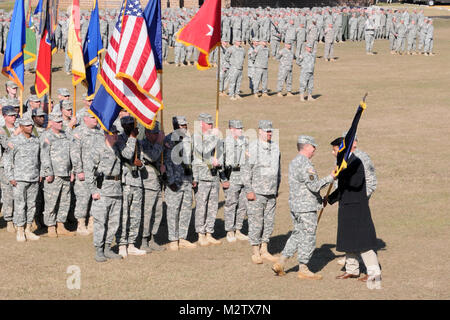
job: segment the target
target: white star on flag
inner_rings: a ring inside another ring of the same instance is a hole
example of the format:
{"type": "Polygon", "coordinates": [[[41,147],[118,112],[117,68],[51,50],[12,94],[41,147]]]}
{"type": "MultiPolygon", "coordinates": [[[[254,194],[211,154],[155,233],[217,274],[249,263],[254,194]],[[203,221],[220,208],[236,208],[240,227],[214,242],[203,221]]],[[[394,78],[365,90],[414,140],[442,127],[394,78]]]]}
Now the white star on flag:
{"type": "Polygon", "coordinates": [[[209,32],[205,35],[208,36],[212,36],[213,34],[214,29],[211,25],[207,24],[207,25],[209,29],[209,32]]]}

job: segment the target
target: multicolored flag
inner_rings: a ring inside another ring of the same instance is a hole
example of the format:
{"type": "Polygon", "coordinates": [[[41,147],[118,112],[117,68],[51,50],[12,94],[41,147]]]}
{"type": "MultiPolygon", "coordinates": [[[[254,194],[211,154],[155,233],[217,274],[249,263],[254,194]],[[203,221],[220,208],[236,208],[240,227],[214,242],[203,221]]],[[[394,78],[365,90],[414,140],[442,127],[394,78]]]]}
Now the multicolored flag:
{"type": "Polygon", "coordinates": [[[367,96],[367,92],[363,99],[360,103],[351,125],[339,147],[339,150],[337,156],[337,169],[336,176],[343,170],[347,167],[347,162],[350,155],[351,149],[356,136],[357,127],[360,119],[363,112],[366,108],[365,100],[367,96]]]}
{"type": "Polygon", "coordinates": [[[41,39],[40,41],[38,57],[36,69],[35,88],[36,93],[39,98],[43,96],[49,92],[51,83],[52,54],[56,53],[56,45],[53,32],[52,31],[51,16],[52,14],[49,9],[51,8],[49,5],[50,0],[47,0],[45,7],[42,12],[41,21],[41,39]]]}
{"type": "Polygon", "coordinates": [[[31,1],[27,1],[25,1],[25,7],[27,7],[27,2],[28,2],[28,7],[26,21],[26,45],[24,49],[24,63],[25,65],[35,61],[36,59],[37,52],[36,51],[36,38],[35,33],[34,26],[32,22],[31,5],[31,1]]]}
{"type": "Polygon", "coordinates": [[[73,0],[71,14],[69,22],[68,35],[67,50],[67,54],[72,61],[72,85],[75,86],[85,79],[86,77],[85,63],[84,62],[81,42],[80,31],[80,15],[79,0],[73,0]]]}
{"type": "Polygon", "coordinates": [[[95,93],[96,82],[99,65],[100,58],[99,57],[104,50],[101,37],[100,31],[98,3],[97,0],[95,0],[93,9],[91,13],[88,29],[83,46],[83,56],[85,67],[86,73],[86,77],[83,83],[87,88],[87,95],[92,98],[95,93]]]}
{"type": "Polygon", "coordinates": [[[2,74],[17,84],[17,86],[23,90],[24,86],[24,55],[23,51],[26,41],[26,32],[25,17],[24,4],[23,0],[16,0],[10,25],[3,62],[2,74]]]}
{"type": "Polygon", "coordinates": [[[197,68],[200,70],[205,70],[211,67],[208,56],[211,51],[217,46],[220,45],[221,37],[221,0],[206,0],[197,13],[186,26],[179,31],[177,35],[177,41],[182,43],[187,46],[194,45],[200,52],[197,64],[197,68]]]}
{"type": "Polygon", "coordinates": [[[160,0],[150,0],[144,10],[144,16],[147,26],[148,35],[150,40],[150,44],[154,55],[156,69],[158,72],[162,72],[162,35],[161,12],[161,5],[160,0]]]}
{"type": "MultiPolygon", "coordinates": [[[[116,102],[121,107],[125,109],[131,114],[146,128],[153,128],[155,114],[163,107],[160,86],[155,65],[154,55],[151,48],[146,25],[141,6],[139,1],[128,1],[124,0],[114,29],[102,67],[101,72],[98,78],[104,88],[116,102]]],[[[113,114],[118,114],[117,110],[110,110],[105,108],[105,102],[97,99],[98,92],[91,106],[91,112],[102,122],[102,119],[109,119],[108,123],[101,123],[105,129],[109,130],[113,114]]]]}

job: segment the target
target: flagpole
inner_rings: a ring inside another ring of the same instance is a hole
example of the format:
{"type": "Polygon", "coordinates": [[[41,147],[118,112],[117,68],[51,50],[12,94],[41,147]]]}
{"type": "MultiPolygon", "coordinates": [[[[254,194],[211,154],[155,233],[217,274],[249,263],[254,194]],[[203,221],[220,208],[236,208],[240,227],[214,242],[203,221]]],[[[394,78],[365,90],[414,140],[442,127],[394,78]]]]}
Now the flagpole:
{"type": "Polygon", "coordinates": [[[73,117],[77,116],[76,115],[76,109],[77,111],[76,104],[76,85],[72,88],[74,88],[74,92],[73,105],[73,117]]]}
{"type": "Polygon", "coordinates": [[[23,115],[23,91],[24,90],[20,89],[20,112],[19,110],[20,114],[21,119],[23,115]]]}
{"type": "MultiPolygon", "coordinates": [[[[163,131],[164,131],[163,116],[163,108],[161,108],[160,111],[160,130],[163,131]]],[[[160,76],[160,81],[161,97],[163,97],[163,74],[161,71],[160,76]]],[[[163,151],[161,154],[161,164],[163,164],[163,151]]]]}
{"type": "Polygon", "coordinates": [[[217,74],[216,93],[216,128],[218,128],[219,116],[219,91],[220,73],[220,68],[221,64],[220,60],[221,54],[221,47],[220,45],[218,52],[218,61],[217,74]]]}

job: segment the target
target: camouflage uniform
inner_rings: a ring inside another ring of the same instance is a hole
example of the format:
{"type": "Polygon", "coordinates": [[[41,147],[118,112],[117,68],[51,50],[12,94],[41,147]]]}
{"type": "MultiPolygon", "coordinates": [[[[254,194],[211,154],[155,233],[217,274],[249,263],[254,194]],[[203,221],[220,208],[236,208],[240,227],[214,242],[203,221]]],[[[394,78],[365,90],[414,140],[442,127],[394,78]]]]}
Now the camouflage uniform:
{"type": "Polygon", "coordinates": [[[306,40],[306,29],[303,27],[299,27],[296,31],[296,41],[297,45],[295,53],[295,58],[299,57],[303,52],[304,51],[304,47],[306,40]]]}
{"type": "MultiPolygon", "coordinates": [[[[96,140],[104,140],[103,133],[97,128],[91,129],[83,124],[73,129],[73,140],[71,141],[72,161],[73,168],[75,176],[81,173],[86,173],[90,154],[96,144],[96,140]]],[[[74,214],[76,219],[84,219],[88,215],[92,200],[90,191],[86,180],[81,181],[77,176],[74,185],[74,193],[76,200],[76,202],[74,214]]],[[[86,115],[91,117],[91,115],[86,115]]]]}
{"type": "Polygon", "coordinates": [[[227,49],[224,59],[229,63],[230,67],[228,78],[229,84],[228,95],[232,97],[238,95],[240,90],[242,77],[242,73],[245,56],[245,49],[239,46],[234,45],[227,49]]]}
{"type": "MultiPolygon", "coordinates": [[[[41,147],[42,177],[54,176],[53,182],[44,181],[44,187],[43,185],[45,207],[44,214],[44,223],[48,226],[55,226],[57,222],[65,223],[69,212],[71,199],[70,184],[70,178],[72,166],[70,156],[70,142],[64,131],[57,133],[50,129],[45,131],[41,138],[41,147]],[[56,207],[59,202],[59,208],[56,207]]],[[[62,120],[60,115],[58,119],[62,120]]]]}
{"type": "MultiPolygon", "coordinates": [[[[252,192],[256,194],[256,199],[252,201],[248,201],[248,206],[247,210],[249,226],[249,241],[252,246],[258,245],[262,243],[268,243],[271,235],[273,231],[275,214],[276,200],[281,180],[281,175],[280,160],[281,156],[279,146],[274,142],[267,142],[259,140],[255,141],[251,141],[249,145],[249,155],[247,160],[241,171],[245,193],[248,194],[252,192]]],[[[271,122],[264,120],[260,122],[260,128],[269,131],[272,127],[271,122]]]]}
{"type": "Polygon", "coordinates": [[[279,68],[277,83],[277,92],[281,92],[285,83],[286,83],[286,90],[291,93],[292,89],[292,69],[294,56],[293,52],[285,47],[276,55],[276,59],[280,61],[279,68]]]}
{"type": "Polygon", "coordinates": [[[258,45],[252,53],[252,57],[254,65],[254,78],[253,76],[254,91],[255,93],[259,92],[259,87],[261,83],[263,93],[267,93],[268,69],[269,49],[262,45],[258,45]]]}
{"type": "MultiPolygon", "coordinates": [[[[181,131],[181,129],[177,129],[165,137],[164,146],[164,163],[166,167],[167,179],[167,187],[165,190],[165,200],[167,207],[167,213],[168,235],[169,241],[174,241],[187,238],[188,230],[192,214],[192,182],[191,155],[191,146],[190,137],[181,131]]],[[[186,124],[184,117],[176,117],[179,124],[186,124]]]]}
{"type": "MultiPolygon", "coordinates": [[[[143,196],[143,187],[141,175],[141,171],[143,167],[138,168],[133,164],[134,160],[135,150],[137,146],[137,142],[136,138],[128,137],[125,133],[121,133],[116,144],[119,150],[125,150],[126,153],[121,152],[124,158],[122,162],[123,203],[122,207],[121,221],[116,236],[116,242],[120,245],[134,244],[138,236],[141,223],[143,196]]],[[[137,157],[140,158],[140,151],[138,148],[137,153],[137,157]]],[[[134,121],[132,117],[125,117],[121,119],[130,119],[134,121]]]]}
{"type": "Polygon", "coordinates": [[[125,145],[116,144],[112,148],[108,146],[104,140],[96,139],[88,157],[88,162],[85,169],[86,181],[91,195],[99,193],[101,199],[93,201],[91,211],[94,218],[94,234],[93,241],[95,247],[100,248],[104,246],[110,246],[119,227],[122,203],[121,162],[121,155],[125,158],[130,159],[134,156],[134,152],[136,139],[130,138],[125,145]],[[97,184],[96,177],[103,174],[103,181],[100,188],[97,184]]]}
{"type": "Polygon", "coordinates": [[[322,205],[322,199],[320,195],[320,190],[328,184],[333,182],[333,177],[330,175],[321,179],[319,179],[312,162],[305,155],[298,154],[291,162],[289,166],[289,185],[290,193],[289,202],[294,228],[281,254],[286,257],[292,257],[297,251],[299,264],[307,264],[311,257],[315,248],[316,240],[317,214],[317,210],[320,210],[322,205]]]}
{"type": "Polygon", "coordinates": [[[248,61],[247,68],[247,73],[249,81],[249,90],[250,88],[252,95],[254,92],[254,73],[255,71],[253,57],[253,53],[256,48],[257,47],[253,47],[250,43],[247,54],[247,63],[248,61]]]}
{"type": "Polygon", "coordinates": [[[375,169],[374,165],[370,158],[368,154],[363,151],[359,149],[357,149],[352,153],[362,161],[364,167],[366,183],[367,195],[369,199],[374,191],[375,191],[377,185],[377,181],[375,169]]]}
{"type": "MultiPolygon", "coordinates": [[[[27,139],[22,133],[9,141],[8,145],[10,149],[6,155],[4,162],[5,175],[8,181],[16,180],[17,184],[13,189],[14,199],[14,213],[13,218],[14,224],[18,227],[22,227],[26,224],[31,225],[33,221],[36,209],[36,200],[38,192],[39,179],[41,175],[40,172],[40,148],[39,139],[33,136],[27,139]]],[[[32,123],[31,119],[28,120],[32,123]]]]}
{"type": "Polygon", "coordinates": [[[160,175],[161,155],[163,151],[163,146],[157,143],[151,143],[147,138],[139,141],[141,152],[141,159],[143,159],[144,166],[140,173],[143,181],[144,195],[143,229],[143,238],[149,238],[157,233],[162,219],[162,187],[160,179],[160,175]],[[154,217],[152,229],[150,228],[152,215],[154,217]]]}
{"type": "Polygon", "coordinates": [[[335,35],[332,27],[327,26],[327,27],[325,30],[325,38],[324,55],[324,59],[329,60],[327,59],[332,59],[334,56],[333,50],[335,38],[335,35]]]}
{"type": "MultiPolygon", "coordinates": [[[[230,231],[241,230],[247,209],[247,202],[241,175],[241,167],[245,161],[245,154],[248,144],[244,136],[234,138],[230,135],[226,137],[224,144],[225,156],[224,154],[226,168],[230,173],[229,178],[230,186],[225,192],[224,218],[225,222],[225,231],[230,231]]],[[[230,127],[242,129],[242,123],[238,120],[230,120],[230,127]]]]}
{"type": "MultiPolygon", "coordinates": [[[[220,183],[219,173],[221,174],[220,169],[213,167],[212,162],[215,150],[218,146],[219,140],[217,136],[207,133],[201,134],[194,134],[193,141],[194,154],[193,171],[193,181],[198,182],[198,190],[196,194],[195,226],[196,232],[201,234],[210,233],[214,233],[214,226],[218,208],[218,199],[220,183]]],[[[211,124],[213,123],[212,116],[208,114],[200,114],[199,121],[203,121],[211,124]]]]}
{"type": "MultiPolygon", "coordinates": [[[[225,84],[228,80],[230,65],[229,61],[228,61],[224,58],[222,58],[220,62],[219,84],[219,92],[223,92],[225,88],[225,84]]],[[[218,49],[222,51],[220,53],[222,57],[225,57],[226,53],[231,47],[227,48],[222,47],[221,45],[218,49]]]]}
{"type": "Polygon", "coordinates": [[[315,56],[313,53],[305,51],[302,55],[298,57],[296,61],[297,65],[301,66],[300,79],[300,89],[299,91],[301,95],[307,91],[311,95],[313,90],[314,84],[314,78],[315,56]]]}
{"type": "MultiPolygon", "coordinates": [[[[13,220],[14,203],[13,188],[9,181],[10,181],[5,174],[4,165],[4,161],[6,160],[8,151],[9,151],[8,142],[13,134],[14,128],[7,128],[6,124],[0,131],[1,156],[0,159],[0,178],[2,201],[2,212],[4,220],[8,222],[13,220]]],[[[12,109],[11,112],[15,113],[12,109]]]]}

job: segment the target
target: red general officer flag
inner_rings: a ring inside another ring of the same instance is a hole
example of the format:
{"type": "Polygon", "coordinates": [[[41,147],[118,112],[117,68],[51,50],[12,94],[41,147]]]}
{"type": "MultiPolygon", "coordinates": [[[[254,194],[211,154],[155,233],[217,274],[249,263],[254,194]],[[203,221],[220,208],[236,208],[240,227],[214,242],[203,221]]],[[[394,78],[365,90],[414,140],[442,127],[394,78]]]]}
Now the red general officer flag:
{"type": "Polygon", "coordinates": [[[210,52],[218,45],[220,45],[221,37],[221,0],[206,0],[197,13],[186,26],[179,31],[177,35],[177,41],[182,43],[187,46],[192,45],[197,48],[200,52],[198,60],[197,67],[200,71],[211,68],[208,57],[210,52]]]}

